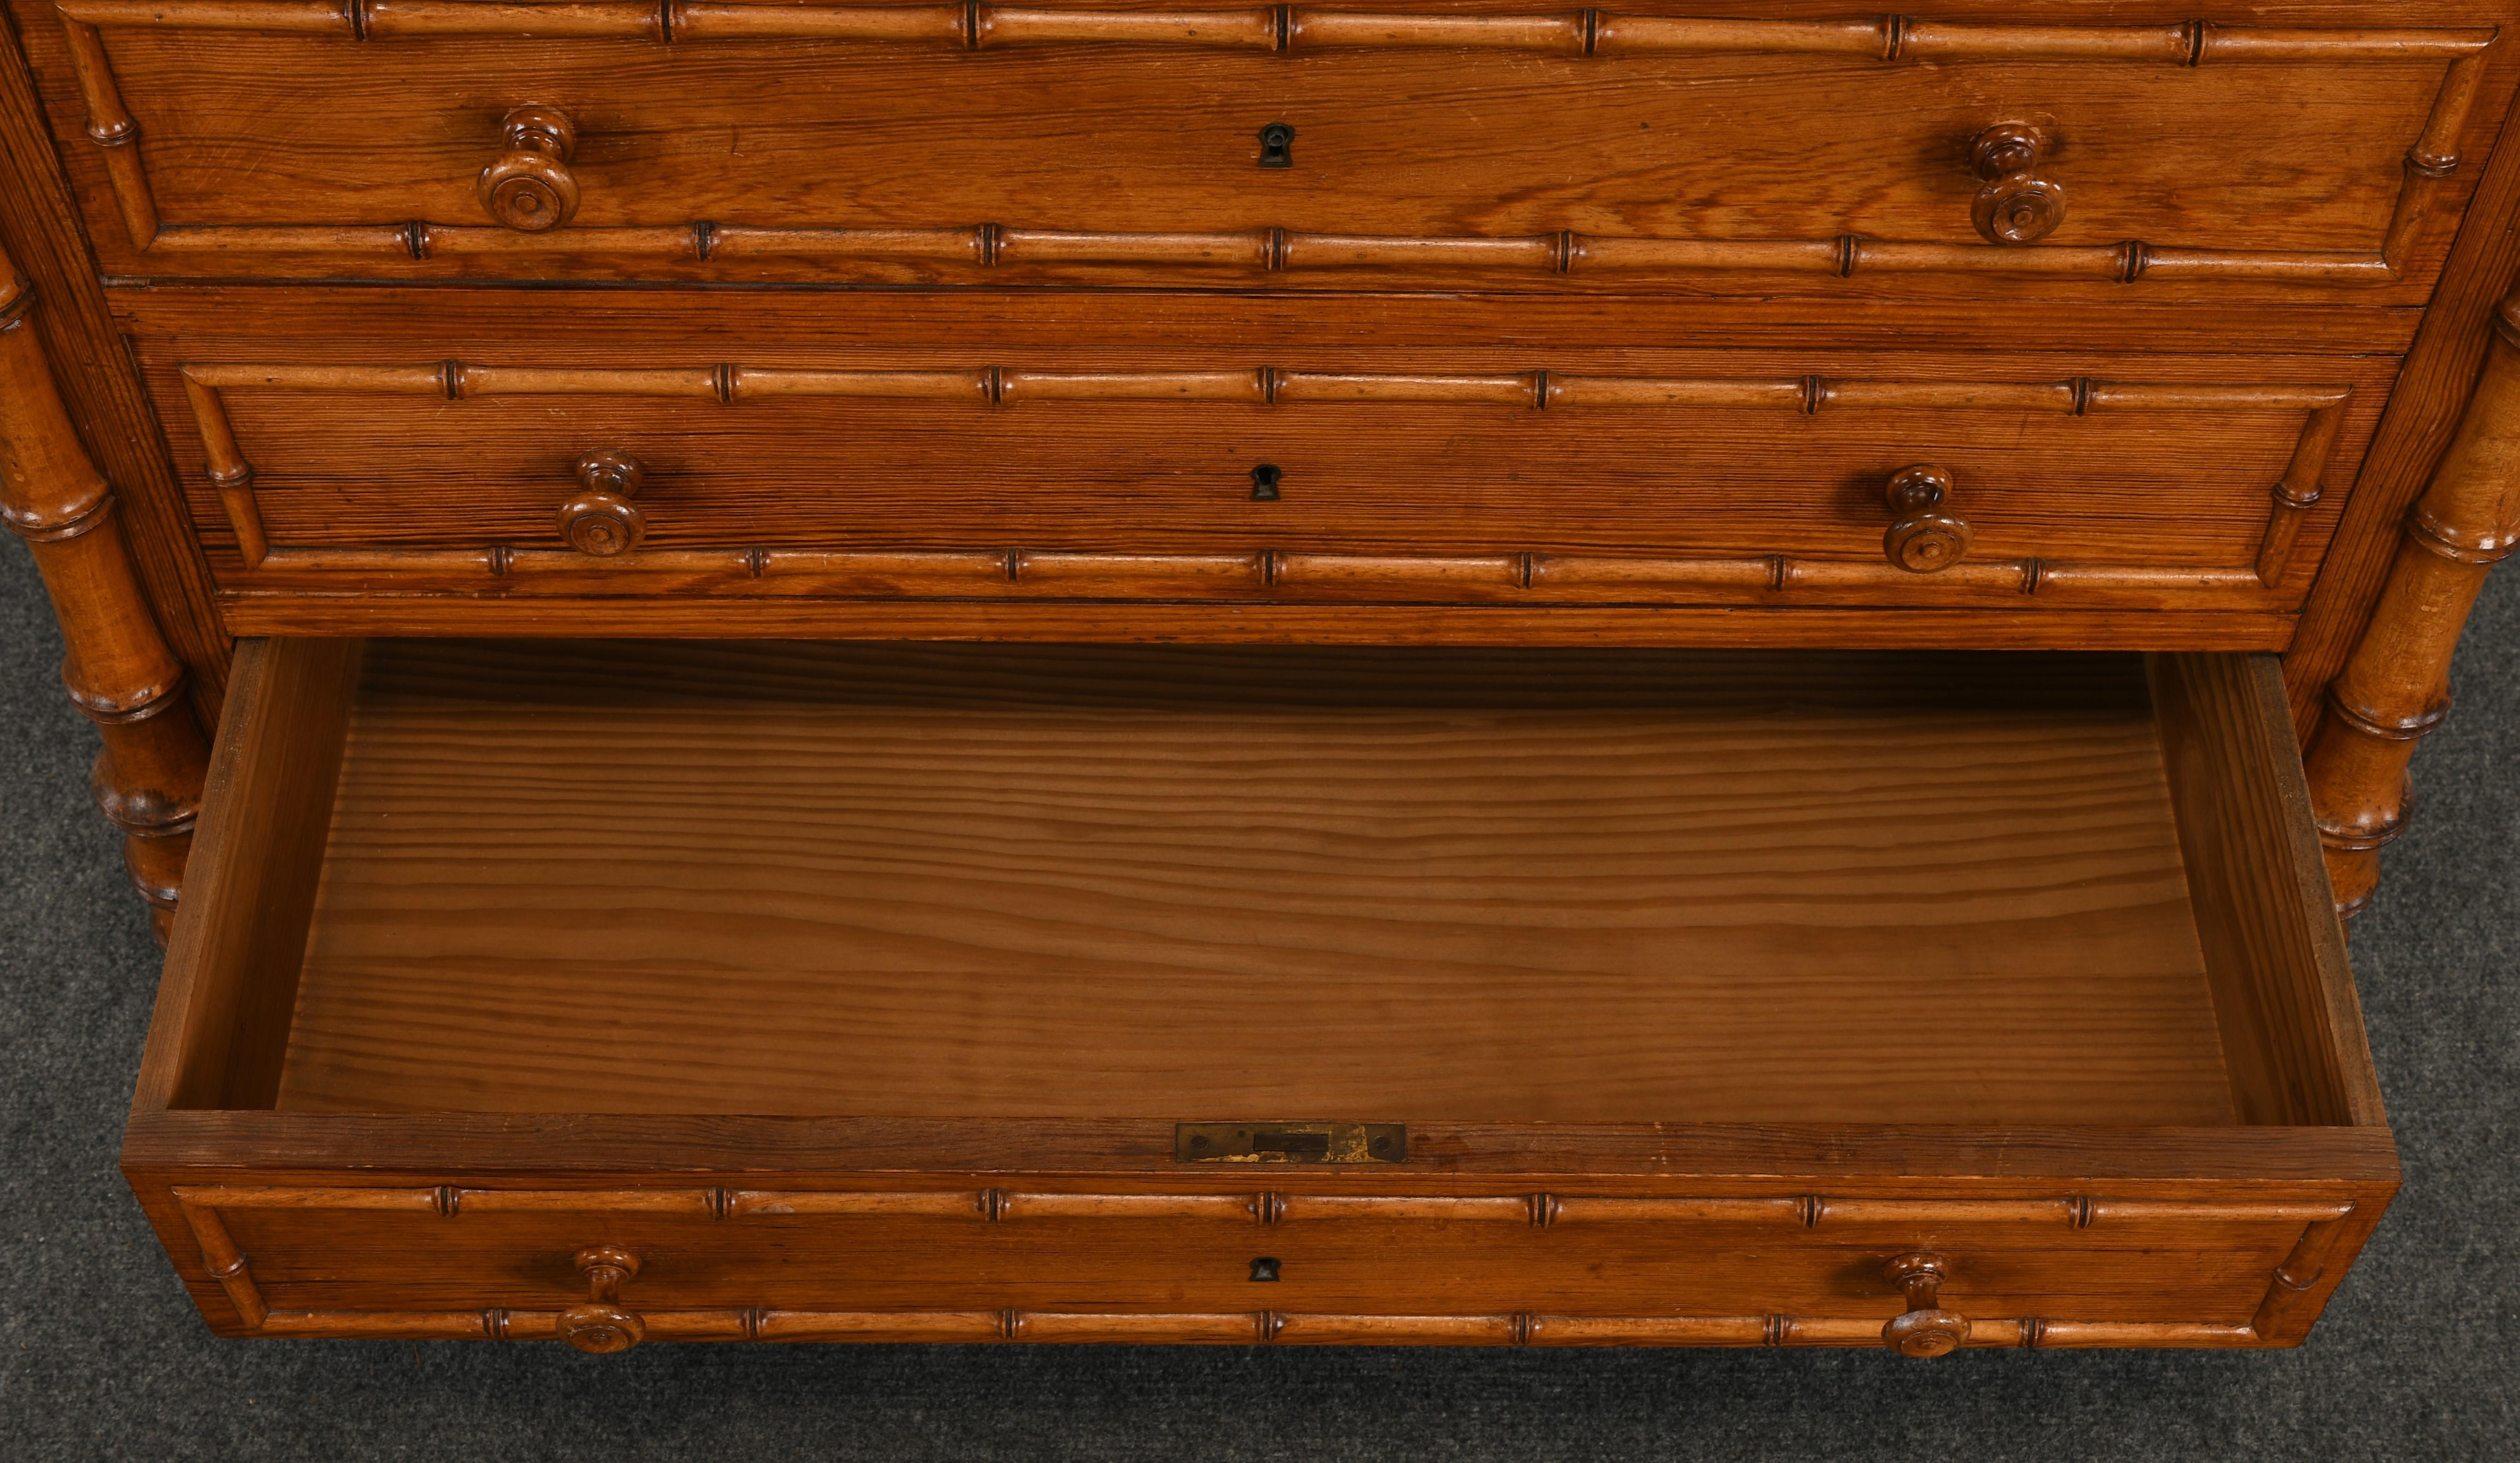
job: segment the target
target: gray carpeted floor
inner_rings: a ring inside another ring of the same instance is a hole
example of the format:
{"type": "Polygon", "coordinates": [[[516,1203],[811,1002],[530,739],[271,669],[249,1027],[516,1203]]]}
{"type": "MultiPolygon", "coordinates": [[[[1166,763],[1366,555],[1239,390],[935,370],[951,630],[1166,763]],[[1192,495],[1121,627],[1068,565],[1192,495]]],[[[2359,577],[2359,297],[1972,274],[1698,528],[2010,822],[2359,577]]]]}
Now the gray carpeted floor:
{"type": "Polygon", "coordinates": [[[2460,667],[2458,712],[2418,757],[2419,821],[2391,853],[2381,899],[2356,926],[2355,962],[2408,1176],[2404,1194],[2306,1348],[2272,1353],[1971,1353],[1924,1364],[1871,1352],[651,1347],[611,1359],[537,1345],[215,1342],[206,1335],[114,1170],[115,1149],[157,977],[158,955],[86,788],[94,736],[58,691],[59,641],[26,554],[0,548],[0,1031],[6,1031],[6,1146],[0,1153],[0,1458],[836,1458],[1567,1459],[1909,1456],[2065,1459],[2520,1458],[2520,569],[2506,571],[2476,617],[2460,667]]]}

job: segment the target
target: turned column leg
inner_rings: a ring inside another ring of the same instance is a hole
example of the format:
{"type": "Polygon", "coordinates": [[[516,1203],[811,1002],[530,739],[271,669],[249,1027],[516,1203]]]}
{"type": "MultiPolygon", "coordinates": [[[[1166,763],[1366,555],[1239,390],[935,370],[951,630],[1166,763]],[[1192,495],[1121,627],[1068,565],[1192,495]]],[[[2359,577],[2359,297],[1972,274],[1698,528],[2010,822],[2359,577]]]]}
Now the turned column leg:
{"type": "Polygon", "coordinates": [[[136,576],[110,490],[78,443],[28,318],[33,296],[4,251],[0,251],[0,520],[28,544],[52,599],[68,648],[62,676],[72,701],[100,727],[104,747],[94,766],[93,788],[100,809],[125,833],[125,866],[152,909],[153,926],[162,942],[171,923],[206,768],[206,746],[183,688],[184,672],[156,625],[136,576]]]}
{"type": "Polygon", "coordinates": [[[2520,544],[2520,290],[2498,306],[2490,354],[2451,446],[2409,516],[2390,574],[2367,628],[2329,693],[2307,756],[2313,805],[2339,911],[2349,917],[2368,902],[2377,880],[2378,849],[2402,831],[2410,796],[2408,768],[2415,742],[2441,723],[2450,707],[2449,665],[2463,626],[2490,567],[2520,544]]]}

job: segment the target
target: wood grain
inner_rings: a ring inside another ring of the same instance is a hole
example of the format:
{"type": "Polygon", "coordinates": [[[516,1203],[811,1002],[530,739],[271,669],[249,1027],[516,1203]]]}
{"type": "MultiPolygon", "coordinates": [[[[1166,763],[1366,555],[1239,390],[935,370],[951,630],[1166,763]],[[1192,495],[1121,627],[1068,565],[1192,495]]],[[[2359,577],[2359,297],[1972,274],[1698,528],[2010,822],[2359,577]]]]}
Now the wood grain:
{"type": "Polygon", "coordinates": [[[2448,451],[2405,524],[2399,554],[2362,639],[2328,692],[2325,714],[2309,747],[2314,808],[2338,909],[2351,915],[2369,900],[2377,879],[2378,850],[2404,830],[2409,797],[2408,765],[2416,742],[2443,720],[2451,708],[2450,663],[2472,606],[2494,565],[2520,548],[2520,292],[2498,306],[2495,341],[2448,451]]]}
{"type": "Polygon", "coordinates": [[[2010,667],[2002,693],[1972,692],[1966,660],[1836,658],[1823,662],[1538,655],[1503,657],[414,644],[377,651],[353,723],[280,1105],[302,1110],[849,1113],[1616,1119],[2226,1122],[2231,1115],[2158,758],[2131,664],[2010,667]],[[1966,1082],[1936,1082],[1957,1049],[1973,1053],[1966,1082]]]}
{"type": "Polygon", "coordinates": [[[185,1034],[181,1045],[154,1047],[139,1077],[140,1101],[151,1105],[264,1107],[276,1097],[297,986],[361,645],[354,640],[253,641],[244,643],[207,776],[207,813],[199,831],[199,899],[176,928],[154,1023],[185,1034]]]}
{"type": "Polygon", "coordinates": [[[1222,266],[1350,286],[1378,274],[1422,285],[1536,271],[1535,285],[1580,288],[1597,270],[1640,269],[1667,280],[1912,271],[2083,276],[2097,286],[2146,275],[2211,292],[2232,278],[2354,290],[2430,279],[2467,186],[2458,169],[2470,103],[2508,91],[2481,69],[2490,28],[2254,30],[2246,25],[2005,25],[2000,7],[1839,31],[1791,20],[1558,14],[1150,13],[1075,7],[975,11],[965,35],[910,11],[902,45],[858,46],[821,21],[773,38],[753,7],[706,6],[695,31],[669,25],[659,6],[514,7],[403,3],[334,14],[335,39],[296,35],[303,8],[83,6],[85,112],[114,145],[64,138],[112,178],[140,273],[231,272],[258,253],[275,273],[482,273],[932,281],[990,275],[1149,281],[1222,266]],[[2055,163],[2079,200],[2051,245],[2012,249],[1974,242],[1965,138],[2035,112],[2063,140],[2055,163]],[[585,205],[571,226],[528,238],[486,223],[471,180],[499,150],[496,117],[530,99],[577,118],[585,205]],[[1306,141],[1294,168],[1258,172],[1255,131],[1268,120],[1291,122],[1306,141]],[[994,248],[1000,230],[1063,242],[1047,257],[994,248]],[[241,179],[286,179],[288,228],[241,179]],[[1832,132],[1816,166],[1805,136],[1815,115],[1832,132]],[[1423,107],[1419,97],[1478,95],[1478,107],[1423,107]],[[940,130],[918,121],[941,113],[975,121],[940,130]]]}
{"type": "Polygon", "coordinates": [[[636,1308],[650,1313],[775,1306],[802,1309],[1026,1309],[1156,1317],[1258,1306],[1300,1314],[1444,1318],[1512,1315],[1545,1294],[1573,1313],[1800,1314],[1870,1321],[1874,1334],[1901,1305],[1880,1271],[1884,1256],[1928,1243],[1951,1259],[1951,1297],[1975,1316],[2046,1315],[2120,1323],[2164,1318],[2244,1324],[2310,1226],[2277,1207],[2159,1213],[2112,1229],[2033,1229],[1924,1203],[1897,1220],[1845,1230],[1786,1230],[1692,1219],[1572,1230],[1449,1222],[1406,1212],[1251,1232],[1151,1216],[1103,1215],[989,1222],[973,1215],[911,1217],[808,1209],[796,1215],[677,1219],[634,1211],[439,1213],[407,1209],[224,1203],[223,1191],[186,1191],[196,1230],[217,1230],[202,1257],[237,1289],[236,1255],[250,1256],[251,1301],[278,1312],[534,1309],[584,1297],[574,1256],[592,1244],[639,1255],[636,1308]],[[1281,1259],[1277,1289],[1257,1290],[1247,1276],[1251,1255],[1281,1259]]]}
{"type": "Polygon", "coordinates": [[[2344,947],[2311,826],[2311,799],[2290,731],[2278,668],[2270,656],[2164,655],[2151,659],[2153,690],[2200,935],[2204,944],[2238,1109],[2244,1121],[2276,1124],[2386,1124],[2344,947]]]}
{"type": "Polygon", "coordinates": [[[508,342],[490,358],[392,365],[341,359],[346,341],[312,347],[313,360],[168,360],[161,345],[144,347],[169,405],[197,426],[180,448],[211,541],[236,544],[229,584],[254,593],[330,595],[351,589],[464,594],[937,598],[1496,599],[1588,603],[1874,604],[2004,611],[2033,596],[2042,607],[2283,611],[2307,590],[2327,521],[2318,484],[2344,471],[2385,395],[2386,361],[2095,356],[2059,373],[2055,358],[1876,352],[1868,376],[1835,374],[1845,354],[1590,348],[1547,357],[1494,349],[1338,348],[1297,367],[1252,364],[1253,352],[1073,345],[999,366],[931,346],[795,350],[770,366],[541,342],[508,342]],[[595,563],[539,550],[581,442],[630,448],[656,471],[644,553],[595,563]],[[1976,556],[1964,571],[1924,578],[1881,569],[1880,481],[1920,458],[1945,464],[1963,481],[1976,556]],[[1280,467],[1279,499],[1251,499],[1253,462],[1280,467]],[[233,484],[249,457],[253,489],[245,508],[233,484]],[[931,555],[919,567],[867,554],[931,555]],[[415,552],[472,541],[449,558],[415,552]]]}
{"type": "MultiPolygon", "coordinates": [[[[164,456],[162,439],[100,288],[72,188],[65,179],[18,30],[0,25],[0,251],[11,256],[44,303],[25,327],[37,337],[81,445],[118,494],[117,517],[153,617],[186,673],[187,689],[201,727],[214,726],[220,713],[231,643],[212,603],[207,567],[187,520],[179,485],[164,456]]],[[[58,22],[47,14],[38,22],[47,40],[58,32],[58,22]]]]}
{"type": "Polygon", "coordinates": [[[152,923],[162,942],[179,899],[208,755],[185,685],[185,670],[161,633],[141,585],[113,494],[77,436],[32,321],[38,314],[32,288],[0,246],[0,524],[26,544],[56,613],[65,649],[61,680],[73,705],[98,727],[103,745],[90,781],[97,808],[123,833],[124,864],[131,882],[150,907],[152,923]]]}

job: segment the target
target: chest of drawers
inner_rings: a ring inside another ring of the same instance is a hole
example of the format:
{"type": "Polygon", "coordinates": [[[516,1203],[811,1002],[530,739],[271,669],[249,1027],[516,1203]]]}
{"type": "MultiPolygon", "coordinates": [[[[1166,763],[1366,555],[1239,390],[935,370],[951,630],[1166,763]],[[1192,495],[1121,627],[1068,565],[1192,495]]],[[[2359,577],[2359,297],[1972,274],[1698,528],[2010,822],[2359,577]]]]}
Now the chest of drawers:
{"type": "Polygon", "coordinates": [[[2497,147],[2520,75],[2509,7],[2481,0],[2178,6],[1959,0],[1929,16],[1857,16],[1805,0],[1563,11],[1487,0],[1396,8],[456,0],[17,0],[0,100],[0,488],[64,618],[69,691],[104,733],[96,788],[171,946],[123,1167],[209,1324],[221,1334],[652,1340],[996,1340],[2093,1347],[2299,1343],[2398,1182],[2337,916],[2366,900],[2474,587],[2520,537],[2519,153],[2497,147]]]}

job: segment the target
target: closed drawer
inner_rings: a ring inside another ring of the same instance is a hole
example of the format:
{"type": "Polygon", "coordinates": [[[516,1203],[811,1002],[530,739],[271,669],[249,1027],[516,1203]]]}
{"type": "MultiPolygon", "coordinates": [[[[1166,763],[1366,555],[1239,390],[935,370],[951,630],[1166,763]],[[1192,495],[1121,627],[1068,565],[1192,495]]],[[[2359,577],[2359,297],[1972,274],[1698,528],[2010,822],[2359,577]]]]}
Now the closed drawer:
{"type": "Polygon", "coordinates": [[[2303,1280],[2331,1259],[2353,1201],[2128,1201],[2105,1198],[1892,1200],[1832,1198],[1033,1190],[641,1188],[626,1190],[222,1184],[179,1187],[173,1196],[224,1297],[254,1334],[592,1340],[581,1254],[608,1250],[637,1262],[616,1296],[642,1339],[680,1340],[1775,1345],[1882,1346],[1884,1325],[1907,1308],[1886,1267],[1911,1253],[1943,1259],[1939,1307],[1964,1318],[1958,1342],[1975,1347],[2248,1346],[2275,1270],[2303,1280]]]}
{"type": "Polygon", "coordinates": [[[420,327],[395,339],[142,335],[139,347],[215,571],[241,616],[359,594],[385,617],[430,600],[621,601],[735,627],[760,611],[876,615],[956,603],[1108,605],[1121,614],[1197,614],[1199,605],[1450,604],[1529,610],[1946,608],[2006,618],[2123,611],[2223,622],[2223,643],[2278,643],[2312,582],[2395,372],[2395,358],[1555,345],[1376,344],[1362,325],[1346,340],[1281,344],[1096,342],[1105,323],[1075,324],[1069,342],[816,343],[817,311],[772,319],[734,360],[726,342],[765,312],[733,308],[710,337],[468,339],[420,327]]]}
{"type": "Polygon", "coordinates": [[[242,655],[123,1162],[210,1323],[224,1334],[717,1339],[1324,1341],[2039,1346],[2297,1343],[2396,1188],[2396,1175],[2272,659],[2223,656],[927,647],[712,643],[250,641],[242,655]]]}
{"type": "Polygon", "coordinates": [[[38,42],[109,271],[136,275],[528,277],[1409,288],[1816,289],[2057,290],[2212,299],[2304,289],[2418,304],[2427,294],[2509,89],[2489,6],[2375,6],[2362,17],[2270,5],[2193,20],[2094,23],[2073,8],[1959,3],[1931,16],[1844,20],[1779,4],[1710,20],[1682,5],[1595,11],[1432,4],[1368,13],[1334,8],[597,3],[564,10],[455,0],[248,0],[217,6],[66,0],[38,42]]]}

